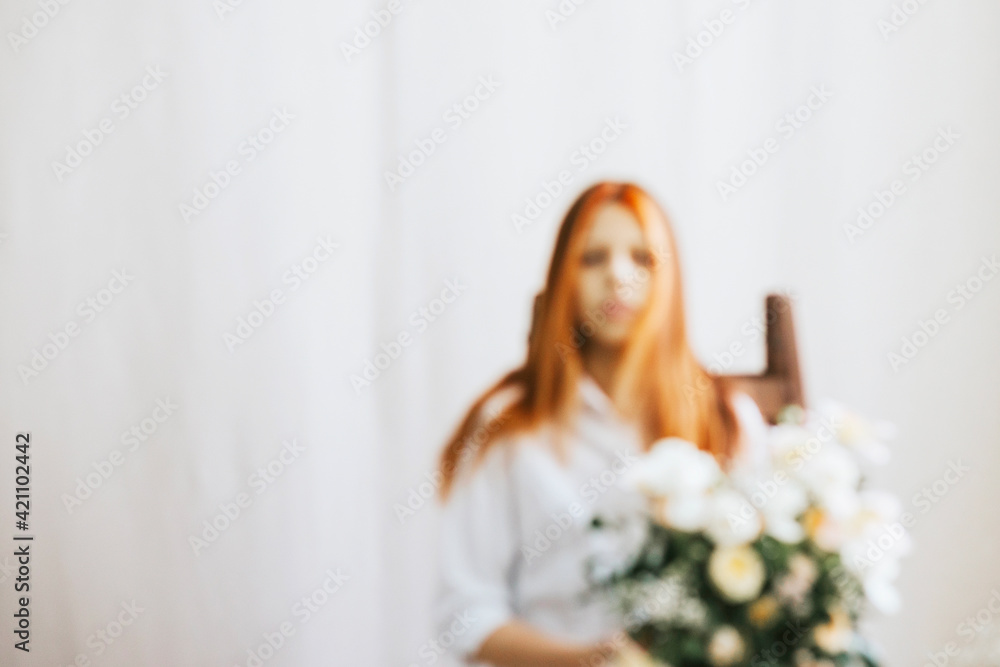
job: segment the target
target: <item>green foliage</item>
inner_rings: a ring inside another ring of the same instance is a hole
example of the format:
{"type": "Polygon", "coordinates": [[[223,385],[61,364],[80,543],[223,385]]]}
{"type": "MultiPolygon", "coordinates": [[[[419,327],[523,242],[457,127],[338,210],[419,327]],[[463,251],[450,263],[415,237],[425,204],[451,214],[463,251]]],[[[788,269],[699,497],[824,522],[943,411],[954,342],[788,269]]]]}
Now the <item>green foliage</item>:
{"type": "Polygon", "coordinates": [[[674,667],[710,667],[708,646],[714,632],[726,624],[738,630],[746,648],[738,667],[771,667],[794,664],[793,655],[796,650],[807,649],[815,656],[829,658],[840,667],[878,667],[878,663],[860,639],[849,651],[833,654],[822,651],[813,640],[812,628],[832,620],[827,610],[839,604],[847,610],[853,624],[860,614],[864,599],[862,587],[857,578],[845,569],[838,555],[824,551],[808,539],[796,544],[785,544],[765,534],[750,545],[761,556],[766,572],[762,595],[775,600],[770,615],[750,612],[755,601],[736,604],[725,600],[712,584],[706,565],[715,545],[703,534],[673,530],[651,521],[647,539],[634,559],[624,568],[595,583],[598,588],[616,593],[623,617],[634,621],[629,627],[630,636],[656,658],[674,667]],[[804,595],[804,604],[796,605],[782,599],[778,591],[780,581],[789,575],[792,559],[798,555],[807,557],[815,566],[815,579],[804,595]],[[680,622],[662,610],[672,605],[676,607],[692,599],[705,611],[700,623],[680,622]],[[643,587],[672,581],[659,609],[646,603],[635,592],[643,587]]]}

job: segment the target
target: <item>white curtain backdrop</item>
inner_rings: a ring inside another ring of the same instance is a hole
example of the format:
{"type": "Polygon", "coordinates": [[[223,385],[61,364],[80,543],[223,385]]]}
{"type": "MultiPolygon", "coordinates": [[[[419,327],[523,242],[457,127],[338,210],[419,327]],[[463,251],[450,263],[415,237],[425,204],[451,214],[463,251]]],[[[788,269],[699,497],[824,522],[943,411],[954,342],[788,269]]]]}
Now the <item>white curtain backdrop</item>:
{"type": "Polygon", "coordinates": [[[1000,618],[968,644],[958,625],[1000,591],[1000,531],[993,511],[1000,500],[1000,282],[991,266],[999,252],[1000,6],[990,0],[839,2],[538,0],[509,2],[237,0],[160,2],[7,0],[0,13],[0,439],[0,617],[0,664],[20,665],[420,666],[439,664],[430,612],[436,573],[436,510],[431,498],[435,457],[475,395],[522,358],[532,296],[540,288],[560,217],[583,187],[605,178],[634,180],[652,190],[673,218],[679,238],[692,335],[701,359],[731,373],[758,370],[764,359],[757,323],[766,292],[792,294],[808,398],[832,397],[899,426],[892,464],[875,478],[916,515],[915,552],[900,575],[904,611],[868,624],[892,666],[916,665],[955,641],[968,665],[1000,618]],[[14,650],[14,443],[17,432],[31,433],[31,652],[14,650]],[[969,468],[954,485],[940,482],[955,461],[969,468]],[[874,216],[858,226],[859,206],[874,216]]]}

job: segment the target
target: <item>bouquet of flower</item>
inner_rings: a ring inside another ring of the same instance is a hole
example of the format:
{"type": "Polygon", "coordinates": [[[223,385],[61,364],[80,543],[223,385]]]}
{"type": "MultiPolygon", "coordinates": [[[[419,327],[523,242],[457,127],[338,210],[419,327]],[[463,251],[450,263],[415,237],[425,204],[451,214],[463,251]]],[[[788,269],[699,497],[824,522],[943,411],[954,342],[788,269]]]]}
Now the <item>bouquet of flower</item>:
{"type": "MultiPolygon", "coordinates": [[[[850,667],[877,666],[876,656],[856,628],[866,602],[886,613],[893,613],[901,604],[892,582],[898,573],[898,559],[910,549],[909,536],[898,520],[902,507],[894,496],[865,488],[864,466],[885,463],[889,453],[883,442],[893,431],[889,424],[868,422],[830,402],[814,412],[789,406],[769,432],[767,474],[724,474],[713,457],[685,440],[670,437],[654,444],[647,456],[628,472],[626,482],[640,490],[648,502],[638,520],[645,527],[637,548],[612,566],[591,564],[589,575],[598,592],[610,595],[623,615],[628,633],[656,662],[674,667],[741,666],[850,667]]],[[[598,515],[592,524],[596,530],[611,530],[615,525],[598,515]]]]}

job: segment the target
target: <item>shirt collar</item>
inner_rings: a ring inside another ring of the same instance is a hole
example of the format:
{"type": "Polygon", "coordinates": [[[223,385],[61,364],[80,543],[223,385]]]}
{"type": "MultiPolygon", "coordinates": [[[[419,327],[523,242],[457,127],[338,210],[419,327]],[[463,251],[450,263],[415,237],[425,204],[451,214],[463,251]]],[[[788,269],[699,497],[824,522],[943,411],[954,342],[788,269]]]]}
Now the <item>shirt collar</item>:
{"type": "Polygon", "coordinates": [[[586,373],[582,373],[579,379],[578,388],[582,404],[594,412],[606,414],[613,412],[613,403],[611,399],[593,377],[586,373]]]}
{"type": "Polygon", "coordinates": [[[611,427],[613,434],[609,436],[606,428],[593,428],[597,425],[590,421],[585,429],[584,440],[593,444],[612,454],[619,454],[624,450],[638,454],[643,452],[638,426],[634,423],[622,420],[611,398],[594,378],[586,373],[582,373],[578,382],[578,391],[582,411],[605,426],[611,427]],[[606,435],[594,435],[602,433],[606,435]]]}

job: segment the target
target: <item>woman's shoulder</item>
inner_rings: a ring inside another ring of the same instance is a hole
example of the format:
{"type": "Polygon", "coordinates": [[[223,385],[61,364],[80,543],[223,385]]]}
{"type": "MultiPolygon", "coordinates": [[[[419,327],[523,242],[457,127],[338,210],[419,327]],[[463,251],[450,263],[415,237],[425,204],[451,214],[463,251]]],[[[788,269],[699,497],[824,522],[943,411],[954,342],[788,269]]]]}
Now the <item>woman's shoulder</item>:
{"type": "Polygon", "coordinates": [[[498,389],[484,401],[474,416],[471,428],[465,437],[465,447],[457,465],[457,478],[462,479],[479,476],[508,475],[513,466],[518,444],[523,438],[521,434],[505,432],[501,433],[500,428],[511,419],[511,410],[523,393],[520,385],[510,384],[498,389]]]}
{"type": "Polygon", "coordinates": [[[508,411],[523,395],[523,387],[519,384],[513,383],[501,387],[492,393],[482,405],[478,411],[475,420],[476,428],[496,428],[510,417],[508,411]]]}
{"type": "Polygon", "coordinates": [[[516,402],[523,396],[523,388],[519,385],[508,385],[498,390],[486,400],[478,411],[468,438],[467,460],[473,458],[479,463],[473,468],[487,468],[495,474],[517,475],[534,475],[540,469],[549,470],[554,462],[565,464],[565,452],[559,445],[568,445],[559,435],[564,432],[554,423],[546,422],[537,425],[500,429],[509,422],[519,418],[514,411],[516,402]]]}

